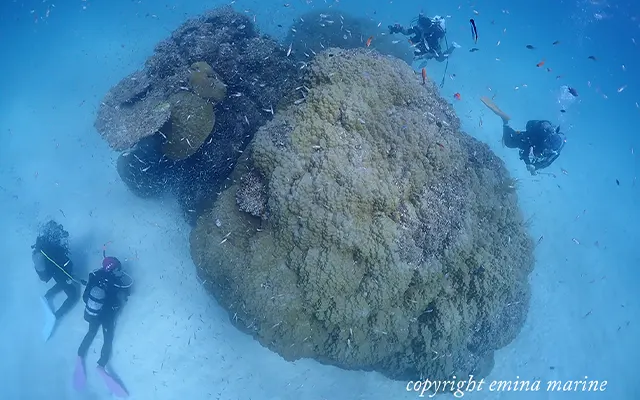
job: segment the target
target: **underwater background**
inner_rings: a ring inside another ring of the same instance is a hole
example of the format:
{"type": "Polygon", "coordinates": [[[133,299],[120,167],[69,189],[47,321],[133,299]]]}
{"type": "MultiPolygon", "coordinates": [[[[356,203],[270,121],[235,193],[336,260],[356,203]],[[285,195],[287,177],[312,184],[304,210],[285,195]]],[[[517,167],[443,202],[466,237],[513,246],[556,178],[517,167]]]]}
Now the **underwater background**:
{"type": "MultiPolygon", "coordinates": [[[[63,320],[49,341],[42,342],[39,298],[46,289],[33,272],[29,249],[42,223],[53,217],[70,232],[74,263],[90,270],[99,264],[103,243],[108,243],[134,274],[137,288],[118,321],[111,364],[125,382],[133,399],[298,399],[410,399],[419,395],[406,389],[406,382],[393,381],[375,372],[348,371],[304,359],[289,363],[234,327],[228,313],[202,288],[189,252],[190,226],[173,198],[142,199],[129,192],[114,167],[119,153],[110,149],[94,128],[95,114],[107,90],[143,65],[158,43],[189,18],[229,2],[203,1],[4,1],[0,7],[0,89],[0,189],[3,267],[0,282],[0,353],[1,397],[9,399],[106,399],[112,396],[91,375],[85,393],[75,393],[70,384],[76,349],[86,330],[80,304],[63,320]]],[[[234,10],[254,18],[260,32],[278,39],[286,49],[290,25],[307,11],[338,10],[382,25],[407,24],[421,12],[446,16],[448,39],[460,45],[447,64],[430,61],[425,68],[429,78],[441,86],[439,94],[452,103],[464,131],[490,146],[518,181],[519,202],[534,241],[536,265],[529,277],[532,295],[526,323],[515,340],[495,353],[495,366],[487,379],[574,380],[588,378],[608,381],[607,390],[590,396],[606,399],[640,399],[635,363],[640,355],[638,317],[640,301],[636,293],[640,255],[636,245],[640,224],[637,150],[640,86],[640,6],[631,2],[577,1],[506,2],[320,1],[263,2],[240,0],[231,3],[234,10]],[[523,126],[529,119],[548,119],[560,125],[568,138],[562,156],[547,170],[556,176],[530,176],[514,151],[501,146],[501,122],[478,101],[481,96],[491,96],[512,118],[512,127],[523,126]],[[469,31],[469,17],[477,22],[479,39],[475,46],[469,31]],[[580,96],[568,96],[565,85],[576,89],[580,96]]],[[[582,398],[589,395],[581,392],[554,393],[538,392],[468,393],[469,398],[582,398]]],[[[100,348],[100,335],[91,352],[100,348]]]]}

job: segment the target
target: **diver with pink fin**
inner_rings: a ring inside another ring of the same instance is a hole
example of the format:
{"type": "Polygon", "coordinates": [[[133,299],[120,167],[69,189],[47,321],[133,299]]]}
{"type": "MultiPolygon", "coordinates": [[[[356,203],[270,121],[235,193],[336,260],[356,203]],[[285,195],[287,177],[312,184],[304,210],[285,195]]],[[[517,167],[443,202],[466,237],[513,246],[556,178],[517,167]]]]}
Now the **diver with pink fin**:
{"type": "Polygon", "coordinates": [[[111,353],[116,317],[119,311],[126,300],[133,281],[122,269],[121,262],[116,258],[107,256],[103,249],[103,256],[102,267],[91,272],[83,296],[85,304],[84,318],[89,324],[89,329],[78,349],[75,369],[73,377],[73,385],[75,389],[82,390],[86,383],[86,372],[84,363],[87,352],[100,327],[102,327],[104,340],[97,366],[97,371],[104,381],[108,389],[117,397],[127,397],[128,393],[119,379],[105,370],[111,353]],[[124,277],[128,277],[129,283],[125,282],[124,277]]]}

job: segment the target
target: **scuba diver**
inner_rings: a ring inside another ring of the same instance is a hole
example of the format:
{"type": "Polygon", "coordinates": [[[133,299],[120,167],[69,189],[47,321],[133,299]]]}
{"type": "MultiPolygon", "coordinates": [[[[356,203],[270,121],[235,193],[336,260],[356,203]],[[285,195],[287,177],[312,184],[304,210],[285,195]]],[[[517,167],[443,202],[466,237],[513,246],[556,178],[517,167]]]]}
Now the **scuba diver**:
{"type": "Polygon", "coordinates": [[[120,261],[114,257],[107,257],[103,250],[102,267],[90,273],[88,282],[83,294],[83,300],[85,304],[84,318],[89,324],[89,329],[78,349],[73,382],[76,389],[81,390],[86,382],[86,376],[84,361],[89,348],[101,326],[103,333],[103,344],[100,357],[97,363],[97,369],[109,390],[118,397],[126,397],[128,394],[120,382],[105,371],[111,352],[112,344],[114,337],[115,320],[118,312],[127,300],[129,289],[133,283],[132,279],[122,270],[120,261]],[[130,283],[125,283],[123,279],[126,275],[130,283]]]}
{"type": "Polygon", "coordinates": [[[559,126],[554,126],[551,122],[544,120],[531,120],[527,122],[525,131],[517,131],[509,126],[510,117],[489,99],[482,96],[481,101],[497,115],[503,120],[503,133],[502,140],[504,145],[509,148],[518,148],[520,159],[524,161],[527,169],[532,175],[536,175],[539,170],[550,166],[559,156],[566,142],[565,136],[560,130],[559,126]]]}
{"type": "Polygon", "coordinates": [[[434,59],[440,62],[445,61],[454,50],[459,47],[454,41],[448,49],[443,51],[441,45],[442,38],[446,40],[446,26],[444,18],[437,15],[431,19],[425,16],[421,13],[418,17],[415,25],[409,28],[404,28],[399,24],[391,25],[388,27],[391,34],[400,33],[406,36],[412,35],[409,42],[415,47],[414,54],[414,59],[426,59],[424,60],[434,59]]]}
{"type": "Polygon", "coordinates": [[[48,340],[54,329],[56,322],[64,315],[71,310],[78,298],[76,283],[83,283],[73,278],[73,264],[69,258],[68,238],[69,234],[62,226],[51,219],[45,224],[34,245],[32,245],[32,259],[39,278],[44,282],[49,282],[53,277],[55,284],[45,294],[42,300],[47,317],[43,333],[44,339],[48,340]],[[54,297],[63,290],[67,297],[61,306],[54,312],[53,303],[54,297]]]}

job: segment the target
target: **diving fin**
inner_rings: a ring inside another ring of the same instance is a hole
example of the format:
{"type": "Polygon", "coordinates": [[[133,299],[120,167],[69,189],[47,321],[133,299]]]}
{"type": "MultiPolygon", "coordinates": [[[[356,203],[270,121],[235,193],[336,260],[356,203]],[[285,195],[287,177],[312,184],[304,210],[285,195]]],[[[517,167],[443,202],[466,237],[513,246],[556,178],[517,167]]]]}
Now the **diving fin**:
{"type": "Polygon", "coordinates": [[[43,306],[44,312],[45,321],[42,333],[44,341],[48,341],[52,334],[56,324],[56,318],[46,298],[42,296],[41,301],[43,306]]]}
{"type": "Polygon", "coordinates": [[[98,366],[97,370],[99,374],[102,378],[110,392],[117,397],[124,398],[130,396],[120,381],[105,371],[104,367],[98,366]]]}
{"type": "Polygon", "coordinates": [[[487,97],[483,96],[482,98],[481,96],[481,101],[491,110],[503,120],[503,122],[508,122],[511,118],[498,107],[492,100],[487,97]]]}
{"type": "Polygon", "coordinates": [[[75,390],[79,391],[83,390],[86,384],[86,374],[83,357],[78,356],[76,360],[75,368],[73,376],[73,386],[75,390]]]}

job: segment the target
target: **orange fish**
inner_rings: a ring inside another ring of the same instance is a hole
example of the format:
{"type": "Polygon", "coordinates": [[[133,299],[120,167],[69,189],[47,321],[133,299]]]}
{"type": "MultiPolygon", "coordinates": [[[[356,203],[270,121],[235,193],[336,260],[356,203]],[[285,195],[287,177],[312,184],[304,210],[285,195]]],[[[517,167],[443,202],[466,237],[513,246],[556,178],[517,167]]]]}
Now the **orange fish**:
{"type": "Polygon", "coordinates": [[[461,96],[460,93],[456,93],[452,96],[457,100],[461,100],[461,96]]]}
{"type": "Polygon", "coordinates": [[[539,67],[543,66],[545,63],[545,61],[542,61],[538,63],[537,62],[536,66],[539,67]]]}
{"type": "Polygon", "coordinates": [[[372,36],[370,36],[366,42],[366,47],[369,47],[370,46],[372,41],[374,37],[372,36]]]}
{"type": "Polygon", "coordinates": [[[422,84],[425,85],[426,83],[426,79],[427,77],[426,72],[426,68],[422,68],[421,74],[422,78],[422,84]]]}

